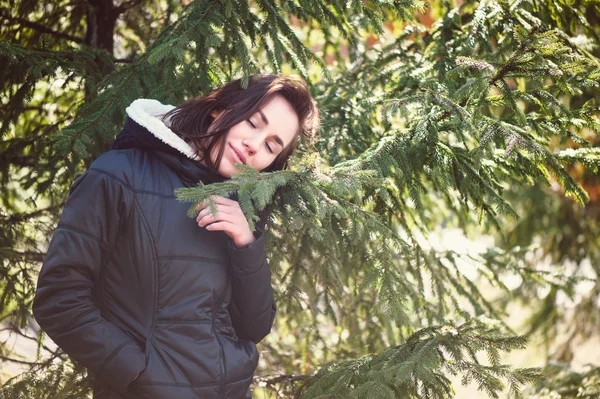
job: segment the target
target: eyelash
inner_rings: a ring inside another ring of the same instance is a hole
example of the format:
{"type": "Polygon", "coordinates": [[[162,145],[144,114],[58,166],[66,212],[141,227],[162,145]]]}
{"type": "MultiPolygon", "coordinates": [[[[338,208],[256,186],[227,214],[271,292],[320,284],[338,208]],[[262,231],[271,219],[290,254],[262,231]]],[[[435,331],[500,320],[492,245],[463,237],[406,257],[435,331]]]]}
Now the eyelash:
{"type": "MultiPolygon", "coordinates": [[[[267,141],[265,144],[267,148],[268,151],[272,154],[274,153],[272,148],[269,145],[267,141]]],[[[256,127],[253,122],[249,119],[247,119],[247,121],[252,127],[252,128],[256,129],[256,127]]]]}

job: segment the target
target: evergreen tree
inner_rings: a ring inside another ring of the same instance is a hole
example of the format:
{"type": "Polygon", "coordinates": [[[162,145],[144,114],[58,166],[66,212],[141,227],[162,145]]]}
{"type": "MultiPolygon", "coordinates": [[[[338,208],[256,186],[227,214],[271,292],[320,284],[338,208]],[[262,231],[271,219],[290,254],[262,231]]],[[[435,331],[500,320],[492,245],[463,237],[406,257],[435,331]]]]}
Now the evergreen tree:
{"type": "MultiPolygon", "coordinates": [[[[18,333],[28,324],[37,270],[72,180],[106,149],[122,125],[127,104],[141,96],[175,104],[231,80],[260,72],[296,72],[308,79],[323,116],[321,136],[315,146],[302,147],[290,171],[259,174],[247,168],[227,182],[176,191],[180,199],[194,204],[211,196],[236,192],[250,222],[267,204],[274,203],[269,232],[270,260],[279,309],[275,333],[263,343],[264,355],[255,384],[276,397],[359,397],[444,398],[454,396],[449,376],[460,375],[464,384],[473,381],[490,397],[497,397],[506,386],[512,396],[520,396],[523,386],[541,377],[536,369],[518,369],[502,363],[500,353],[525,347],[526,339],[507,327],[504,303],[516,300],[539,307],[541,316],[532,321],[528,333],[543,331],[553,340],[552,327],[570,315],[561,312],[556,296],[571,295],[582,278],[577,273],[586,259],[592,261],[594,289],[579,304],[573,336],[597,333],[598,317],[588,322],[583,316],[597,314],[599,225],[580,213],[595,212],[599,162],[598,86],[600,79],[598,44],[600,4],[594,1],[438,1],[428,5],[418,1],[193,1],[184,7],[172,1],[59,1],[49,5],[23,0],[1,6],[0,79],[2,83],[0,168],[3,229],[0,233],[0,316],[18,333]],[[433,247],[426,238],[439,225],[456,226],[468,233],[493,233],[502,236],[501,244],[478,255],[433,247]],[[575,261],[574,272],[539,265],[526,257],[535,237],[551,237],[542,251],[558,262],[575,261]],[[505,295],[495,300],[481,288],[484,282],[505,295]],[[523,281],[515,290],[504,283],[509,274],[523,281]],[[541,302],[535,294],[540,287],[551,287],[541,302]]],[[[40,345],[40,360],[31,364],[30,372],[10,381],[0,392],[0,397],[81,397],[90,391],[88,374],[58,351],[40,345]]],[[[544,381],[533,398],[585,380],[590,392],[598,392],[597,369],[585,375],[544,381]]],[[[1,347],[3,360],[22,361],[7,347],[1,347]]]]}

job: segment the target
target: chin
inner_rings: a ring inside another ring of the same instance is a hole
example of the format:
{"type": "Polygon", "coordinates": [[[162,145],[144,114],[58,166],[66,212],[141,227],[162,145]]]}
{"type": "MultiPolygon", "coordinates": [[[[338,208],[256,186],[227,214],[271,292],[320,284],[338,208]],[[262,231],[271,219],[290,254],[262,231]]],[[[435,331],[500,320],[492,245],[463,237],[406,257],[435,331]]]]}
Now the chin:
{"type": "Polygon", "coordinates": [[[234,165],[222,165],[224,166],[218,168],[217,172],[222,176],[228,178],[232,177],[236,172],[237,174],[237,170],[234,165]]]}

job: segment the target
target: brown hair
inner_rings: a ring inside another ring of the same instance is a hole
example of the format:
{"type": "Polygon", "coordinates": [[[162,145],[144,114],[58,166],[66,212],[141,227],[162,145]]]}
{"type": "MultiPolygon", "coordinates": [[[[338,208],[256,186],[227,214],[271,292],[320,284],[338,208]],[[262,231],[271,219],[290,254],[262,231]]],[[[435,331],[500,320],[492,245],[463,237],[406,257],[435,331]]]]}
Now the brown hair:
{"type": "Polygon", "coordinates": [[[231,127],[249,118],[260,109],[275,95],[280,95],[287,100],[299,118],[299,130],[296,138],[286,147],[264,171],[272,171],[286,169],[288,159],[296,148],[299,137],[302,136],[310,140],[314,138],[319,126],[319,113],[314,100],[311,96],[307,85],[301,78],[294,76],[272,75],[257,75],[249,78],[248,86],[244,90],[239,79],[227,84],[206,95],[192,99],[180,105],[165,115],[163,119],[169,119],[171,129],[189,143],[195,151],[199,153],[201,159],[211,171],[216,172],[223,156],[226,137],[231,127]],[[212,160],[210,154],[215,147],[220,148],[216,158],[212,160]],[[212,116],[219,112],[223,113],[216,119],[212,116]]]}

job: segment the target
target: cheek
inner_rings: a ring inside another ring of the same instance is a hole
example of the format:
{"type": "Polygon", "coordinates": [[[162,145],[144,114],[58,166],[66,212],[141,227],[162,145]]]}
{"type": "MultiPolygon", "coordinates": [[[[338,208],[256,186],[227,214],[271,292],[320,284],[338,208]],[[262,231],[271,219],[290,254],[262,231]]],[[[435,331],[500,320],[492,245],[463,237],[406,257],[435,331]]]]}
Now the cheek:
{"type": "Polygon", "coordinates": [[[281,170],[282,164],[281,160],[282,158],[281,156],[277,156],[275,157],[271,157],[262,168],[263,171],[272,171],[281,170]]]}
{"type": "Polygon", "coordinates": [[[232,140],[236,140],[241,139],[247,135],[249,134],[245,132],[245,128],[244,123],[247,123],[245,122],[241,122],[237,124],[232,126],[229,130],[229,131],[226,135],[227,138],[232,140]]]}
{"type": "MultiPolygon", "coordinates": [[[[224,142],[219,142],[214,145],[210,152],[210,157],[211,161],[218,169],[219,165],[216,164],[216,162],[221,148],[225,146],[227,142],[223,141],[224,142]]],[[[225,157],[225,151],[224,151],[221,160],[222,162],[225,157]]]]}
{"type": "Polygon", "coordinates": [[[210,153],[210,157],[212,162],[215,163],[217,159],[221,146],[219,145],[215,145],[212,149],[210,153]]]}
{"type": "Polygon", "coordinates": [[[265,156],[255,156],[248,165],[259,171],[263,171],[270,164],[270,160],[265,156]]]}

